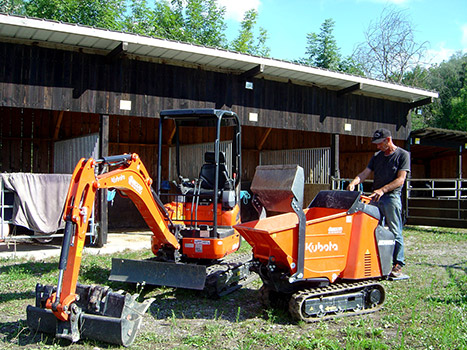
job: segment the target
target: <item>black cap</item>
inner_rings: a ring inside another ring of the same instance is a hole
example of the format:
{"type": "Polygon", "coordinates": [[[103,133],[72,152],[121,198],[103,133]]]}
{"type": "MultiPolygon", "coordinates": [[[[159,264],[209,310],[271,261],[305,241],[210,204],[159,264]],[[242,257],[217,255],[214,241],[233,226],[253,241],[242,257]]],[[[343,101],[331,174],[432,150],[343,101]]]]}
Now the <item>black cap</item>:
{"type": "Polygon", "coordinates": [[[388,129],[382,128],[381,129],[377,129],[374,133],[372,139],[372,143],[378,144],[385,140],[387,137],[391,137],[391,133],[388,129]]]}

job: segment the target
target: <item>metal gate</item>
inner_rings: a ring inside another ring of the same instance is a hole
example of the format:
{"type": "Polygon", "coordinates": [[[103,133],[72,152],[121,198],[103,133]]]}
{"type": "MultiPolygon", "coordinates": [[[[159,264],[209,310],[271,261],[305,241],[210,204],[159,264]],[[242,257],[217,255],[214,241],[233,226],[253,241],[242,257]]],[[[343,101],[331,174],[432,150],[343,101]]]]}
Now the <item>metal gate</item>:
{"type": "Polygon", "coordinates": [[[60,141],[54,143],[54,173],[70,174],[73,173],[75,167],[79,160],[84,157],[87,158],[92,157],[96,160],[99,156],[99,136],[97,133],[81,137],[60,141]]]}
{"type": "Polygon", "coordinates": [[[407,192],[406,200],[407,216],[407,223],[414,225],[425,225],[445,227],[450,227],[467,228],[467,179],[408,179],[406,184],[407,192]]]}
{"type": "MultiPolygon", "coordinates": [[[[193,179],[198,178],[201,167],[204,163],[204,153],[210,151],[214,152],[214,143],[207,143],[203,144],[183,145],[179,146],[180,156],[180,173],[184,178],[193,179]]],[[[176,147],[172,146],[169,151],[170,162],[169,165],[169,181],[177,181],[178,177],[176,165],[176,147]]],[[[220,151],[225,153],[226,159],[226,166],[229,171],[232,167],[232,141],[224,141],[219,144],[220,151]]]]}
{"type": "Polygon", "coordinates": [[[273,151],[262,151],[260,154],[260,165],[298,164],[304,169],[305,179],[305,184],[330,184],[330,148],[314,148],[312,149],[277,150],[273,151]]]}

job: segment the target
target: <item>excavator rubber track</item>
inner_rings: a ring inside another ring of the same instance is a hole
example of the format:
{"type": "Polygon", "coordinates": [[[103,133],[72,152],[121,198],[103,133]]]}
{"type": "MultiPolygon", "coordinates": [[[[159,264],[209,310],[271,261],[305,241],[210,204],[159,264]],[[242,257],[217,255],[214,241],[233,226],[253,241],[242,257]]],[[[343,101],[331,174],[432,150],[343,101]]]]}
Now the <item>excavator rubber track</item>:
{"type": "Polygon", "coordinates": [[[363,282],[348,283],[342,282],[319,288],[307,289],[299,291],[293,294],[289,301],[289,313],[296,319],[309,323],[349,316],[360,315],[377,311],[381,309],[385,299],[385,291],[383,285],[374,281],[361,281],[363,282]]]}
{"type": "Polygon", "coordinates": [[[253,263],[251,253],[244,253],[242,254],[233,254],[223,259],[220,263],[209,266],[206,270],[206,276],[207,274],[204,290],[208,297],[221,297],[235,291],[259,278],[260,277],[249,269],[253,263]]]}
{"type": "Polygon", "coordinates": [[[230,293],[258,278],[256,274],[251,271],[252,259],[251,253],[245,253],[241,254],[232,254],[212,265],[205,265],[188,262],[184,263],[166,262],[154,260],[150,260],[112,259],[112,269],[109,280],[122,282],[155,285],[162,285],[170,287],[203,290],[209,298],[215,298],[221,297],[230,293]]]}

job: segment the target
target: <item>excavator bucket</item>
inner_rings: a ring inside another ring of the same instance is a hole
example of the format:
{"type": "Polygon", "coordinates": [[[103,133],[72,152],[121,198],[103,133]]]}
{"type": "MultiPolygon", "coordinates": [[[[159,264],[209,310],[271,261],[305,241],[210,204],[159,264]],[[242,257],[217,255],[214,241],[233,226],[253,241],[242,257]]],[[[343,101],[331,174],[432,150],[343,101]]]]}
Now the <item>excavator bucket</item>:
{"type": "Polygon", "coordinates": [[[76,303],[72,304],[69,321],[61,321],[54,315],[52,311],[44,307],[45,300],[56,290],[51,286],[43,286],[39,284],[36,287],[36,306],[28,305],[27,310],[27,324],[31,330],[46,333],[75,342],[81,339],[86,338],[119,345],[128,346],[132,344],[139,328],[144,314],[154,299],[148,299],[141,303],[136,300],[139,295],[122,294],[114,292],[108,287],[78,285],[76,292],[78,296],[76,303]]]}
{"type": "Polygon", "coordinates": [[[151,260],[140,260],[122,259],[114,258],[112,261],[112,270],[108,280],[121,282],[142,283],[153,285],[173,287],[199,290],[203,290],[205,286],[206,276],[206,266],[193,264],[155,261],[151,260]]]}

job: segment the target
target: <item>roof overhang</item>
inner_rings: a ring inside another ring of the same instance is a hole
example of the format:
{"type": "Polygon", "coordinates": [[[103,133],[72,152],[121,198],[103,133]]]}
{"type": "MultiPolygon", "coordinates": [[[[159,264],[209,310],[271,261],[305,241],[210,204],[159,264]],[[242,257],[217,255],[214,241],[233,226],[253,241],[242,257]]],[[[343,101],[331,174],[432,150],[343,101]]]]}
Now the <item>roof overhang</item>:
{"type": "Polygon", "coordinates": [[[415,130],[410,133],[411,143],[415,145],[430,145],[450,147],[458,147],[467,148],[467,132],[460,131],[427,127],[422,129],[415,130]]]}
{"type": "Polygon", "coordinates": [[[290,82],[302,85],[313,85],[337,91],[339,95],[353,93],[409,103],[412,108],[430,103],[433,99],[438,97],[438,93],[421,89],[379,81],[375,80],[274,59],[254,56],[236,52],[144,36],[46,20],[0,14],[0,40],[22,43],[34,43],[38,45],[49,45],[71,49],[88,49],[110,57],[118,56],[123,53],[126,55],[158,60],[168,64],[200,66],[207,70],[223,71],[238,75],[247,80],[253,77],[261,77],[265,79],[290,82]]]}

